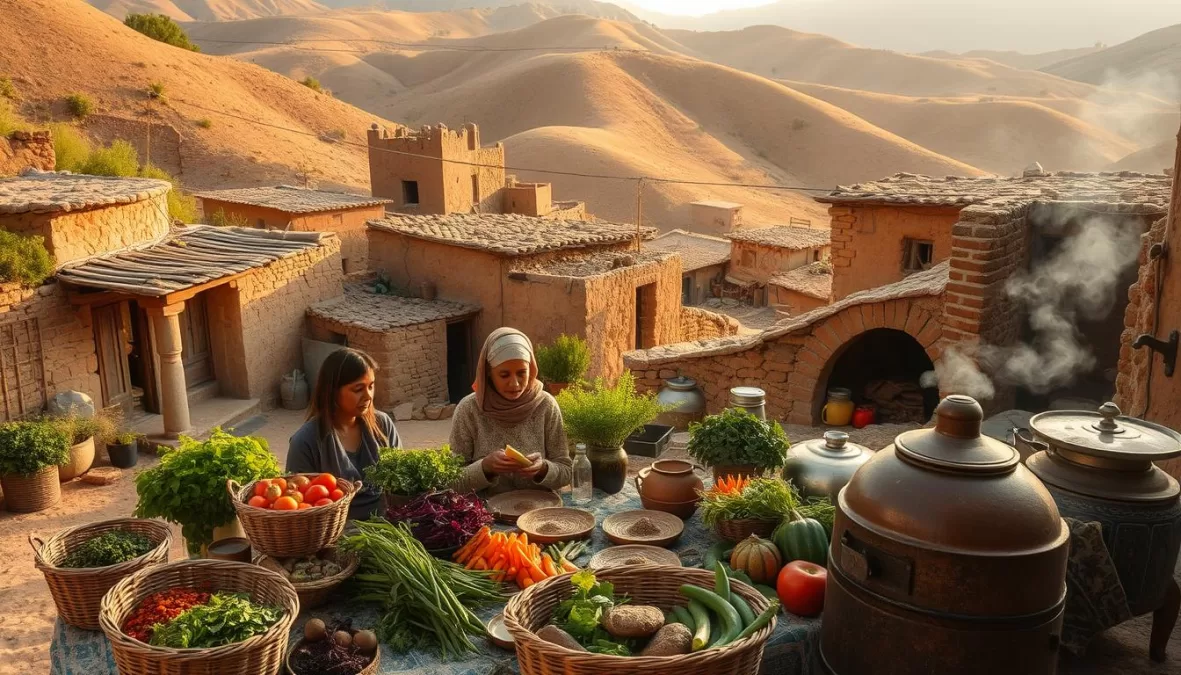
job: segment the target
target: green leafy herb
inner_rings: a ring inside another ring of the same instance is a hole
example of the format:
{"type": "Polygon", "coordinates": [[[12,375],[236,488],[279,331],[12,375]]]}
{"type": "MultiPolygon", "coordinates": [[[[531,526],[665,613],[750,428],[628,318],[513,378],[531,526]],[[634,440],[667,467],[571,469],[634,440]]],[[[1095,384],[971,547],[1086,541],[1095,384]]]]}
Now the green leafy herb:
{"type": "Polygon", "coordinates": [[[552,344],[537,347],[536,354],[540,378],[547,383],[577,383],[581,381],[589,366],[590,354],[587,342],[580,337],[562,334],[552,344]]]}
{"type": "Polygon", "coordinates": [[[606,581],[599,582],[591,570],[583,570],[570,577],[575,589],[574,595],[561,603],[555,611],[554,623],[571,635],[590,652],[628,656],[632,653],[626,644],[615,642],[602,626],[603,617],[606,611],[617,604],[623,604],[623,599],[617,600],[614,595],[614,584],[606,581]]]}
{"type": "Polygon", "coordinates": [[[279,475],[279,466],[274,456],[270,453],[265,439],[256,437],[236,437],[215,428],[209,440],[202,442],[182,436],[180,448],[164,451],[157,466],[136,476],[136,489],[139,497],[134,515],[143,518],[162,518],[181,525],[190,553],[198,553],[203,545],[211,542],[214,528],[224,525],[236,516],[226,488],[226,481],[232,479],[242,484],[279,475]]]}
{"type": "Polygon", "coordinates": [[[122,530],[112,530],[88,540],[69,553],[59,566],[67,568],[93,568],[113,565],[140,557],[153,549],[154,545],[151,540],[140,534],[122,530]]]}
{"type": "Polygon", "coordinates": [[[822,524],[831,536],[835,515],[835,508],[827,496],[819,499],[814,498],[798,506],[796,510],[802,517],[816,520],[822,524]]]}
{"type": "Polygon", "coordinates": [[[791,486],[779,478],[753,478],[741,492],[728,494],[711,490],[704,493],[701,505],[703,522],[709,527],[722,520],[745,519],[780,520],[799,508],[799,501],[791,486]]]}
{"type": "Polygon", "coordinates": [[[62,465],[69,461],[70,440],[64,432],[50,421],[25,421],[0,424],[0,474],[5,475],[30,476],[48,467],[62,465]]]}
{"type": "Polygon", "coordinates": [[[728,409],[719,414],[708,416],[702,422],[690,424],[689,454],[700,462],[711,466],[728,465],[751,465],[763,470],[779,469],[784,465],[789,444],[786,435],[777,423],[763,421],[742,409],[728,409]]]}
{"type": "Polygon", "coordinates": [[[626,369],[614,386],[601,379],[596,380],[591,388],[571,387],[560,393],[557,398],[565,426],[570,436],[591,446],[609,448],[618,448],[628,436],[642,427],[668,408],[659,403],[654,394],[638,394],[635,389],[634,378],[626,369]]]}
{"type": "Polygon", "coordinates": [[[187,610],[166,624],[158,624],[153,627],[150,645],[180,649],[189,648],[208,648],[237,643],[268,630],[285,614],[282,608],[254,604],[246,594],[217,593],[212,596],[207,604],[197,606],[187,610]]]}
{"type": "Polygon", "coordinates": [[[418,449],[411,450],[392,448],[380,449],[378,462],[365,470],[366,482],[379,487],[384,492],[404,495],[415,495],[446,488],[461,477],[464,467],[463,459],[451,452],[449,445],[444,445],[438,448],[418,449]]]}

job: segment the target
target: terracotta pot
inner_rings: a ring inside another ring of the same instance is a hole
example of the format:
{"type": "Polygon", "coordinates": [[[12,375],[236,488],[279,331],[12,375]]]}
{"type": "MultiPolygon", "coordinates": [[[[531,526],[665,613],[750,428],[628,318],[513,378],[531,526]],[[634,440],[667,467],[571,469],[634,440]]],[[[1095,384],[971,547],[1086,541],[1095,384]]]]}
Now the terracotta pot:
{"type": "Polygon", "coordinates": [[[693,472],[697,470],[705,471],[700,467],[685,460],[658,460],[638,472],[634,479],[637,491],[643,500],[645,497],[657,502],[670,503],[682,503],[700,499],[699,491],[704,487],[703,480],[693,472]]]}
{"type": "Polygon", "coordinates": [[[68,463],[58,467],[59,479],[62,482],[68,481],[80,476],[90,469],[95,459],[95,438],[91,437],[70,447],[70,459],[68,463]]]}
{"type": "Polygon", "coordinates": [[[50,466],[30,476],[8,475],[0,476],[0,486],[3,490],[6,510],[16,513],[29,513],[44,510],[58,503],[62,497],[58,477],[58,467],[50,466]]]}
{"type": "Polygon", "coordinates": [[[569,387],[569,383],[544,383],[544,390],[553,396],[556,396],[569,387]]]}
{"type": "Polygon", "coordinates": [[[754,465],[716,465],[711,467],[715,482],[720,479],[730,476],[738,478],[751,478],[761,476],[765,472],[754,465]]]}

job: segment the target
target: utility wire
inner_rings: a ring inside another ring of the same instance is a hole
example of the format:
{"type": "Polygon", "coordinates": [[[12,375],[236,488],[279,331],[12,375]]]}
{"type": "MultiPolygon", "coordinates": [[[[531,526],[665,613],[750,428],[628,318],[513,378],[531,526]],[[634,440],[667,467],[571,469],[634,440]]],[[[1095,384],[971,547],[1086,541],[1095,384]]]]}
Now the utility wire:
{"type": "MultiPolygon", "coordinates": [[[[435,43],[413,43],[374,39],[346,38],[295,39],[284,41],[242,40],[232,40],[205,38],[197,36],[190,36],[193,41],[219,44],[285,46],[296,46],[307,43],[335,42],[340,43],[366,43],[410,49],[445,51],[476,52],[552,52],[615,51],[623,52],[650,53],[650,50],[606,45],[593,46],[529,47],[493,47],[439,44],[435,43]]],[[[360,52],[363,50],[347,50],[335,48],[304,48],[310,51],[335,51],[360,52]]]]}

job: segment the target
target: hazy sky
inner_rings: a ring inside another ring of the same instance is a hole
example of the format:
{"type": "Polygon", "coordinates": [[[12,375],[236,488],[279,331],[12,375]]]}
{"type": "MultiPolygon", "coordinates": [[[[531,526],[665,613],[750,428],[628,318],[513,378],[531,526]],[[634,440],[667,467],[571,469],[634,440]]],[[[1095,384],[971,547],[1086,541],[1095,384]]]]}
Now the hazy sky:
{"type": "Polygon", "coordinates": [[[775,0],[629,0],[631,4],[635,5],[647,10],[668,14],[691,15],[701,15],[722,10],[751,7],[768,4],[775,0]]]}

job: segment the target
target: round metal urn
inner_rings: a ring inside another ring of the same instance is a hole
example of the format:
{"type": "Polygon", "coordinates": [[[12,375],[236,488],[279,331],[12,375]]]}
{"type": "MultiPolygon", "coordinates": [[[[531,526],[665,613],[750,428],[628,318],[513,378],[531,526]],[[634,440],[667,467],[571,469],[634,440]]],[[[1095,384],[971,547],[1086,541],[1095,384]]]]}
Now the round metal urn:
{"type": "Polygon", "coordinates": [[[678,431],[686,431],[691,423],[699,422],[704,418],[706,411],[706,398],[697,385],[696,381],[688,377],[679,375],[664,381],[664,386],[659,392],[657,398],[658,402],[671,408],[655,418],[655,423],[671,426],[678,431]]]}
{"type": "Polygon", "coordinates": [[[805,498],[829,497],[835,503],[839,492],[850,480],[856,470],[873,456],[873,452],[863,446],[850,442],[847,432],[829,430],[823,434],[823,438],[802,442],[791,447],[782,474],[783,478],[792,482],[805,498]]]}
{"type": "Polygon", "coordinates": [[[1055,673],[1065,598],[1069,532],[1046,488],[1020,462],[1015,448],[980,434],[983,411],[975,399],[952,395],[938,404],[936,428],[907,431],[861,466],[838,496],[821,633],[821,654],[827,669],[836,675],[912,675],[916,673],[954,673],[958,675],[1047,675],[1055,673]]]}

